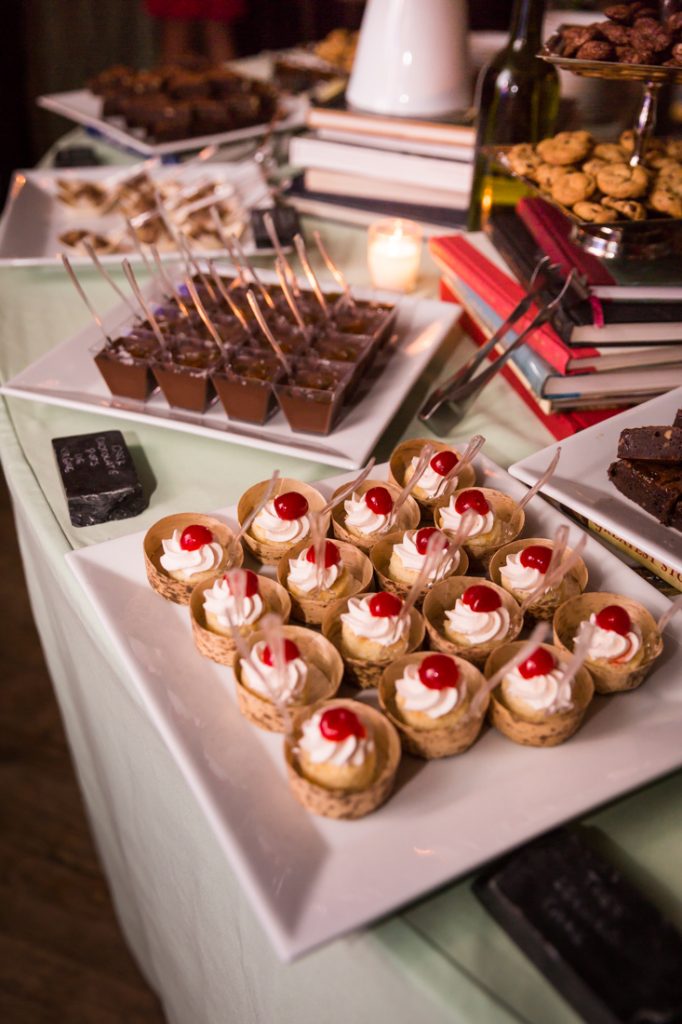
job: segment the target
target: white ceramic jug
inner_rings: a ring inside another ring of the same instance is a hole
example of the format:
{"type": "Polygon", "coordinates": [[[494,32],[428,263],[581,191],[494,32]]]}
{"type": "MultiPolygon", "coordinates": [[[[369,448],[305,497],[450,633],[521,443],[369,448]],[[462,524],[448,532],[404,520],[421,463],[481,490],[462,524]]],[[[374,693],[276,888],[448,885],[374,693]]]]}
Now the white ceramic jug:
{"type": "Polygon", "coordinates": [[[370,112],[409,117],[439,117],[468,107],[471,102],[471,85],[467,44],[467,10],[464,0],[368,0],[363,19],[355,61],[346,96],[351,106],[370,112]]]}

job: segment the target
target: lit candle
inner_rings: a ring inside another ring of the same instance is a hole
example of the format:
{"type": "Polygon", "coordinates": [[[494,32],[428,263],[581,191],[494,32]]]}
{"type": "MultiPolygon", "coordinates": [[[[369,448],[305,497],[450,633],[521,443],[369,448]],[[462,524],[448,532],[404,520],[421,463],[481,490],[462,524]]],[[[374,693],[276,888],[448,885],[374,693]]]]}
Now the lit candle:
{"type": "Polygon", "coordinates": [[[402,219],[389,219],[377,222],[370,226],[368,234],[368,265],[373,285],[377,288],[402,292],[413,291],[417,281],[420,263],[422,235],[421,227],[417,223],[402,219]]]}

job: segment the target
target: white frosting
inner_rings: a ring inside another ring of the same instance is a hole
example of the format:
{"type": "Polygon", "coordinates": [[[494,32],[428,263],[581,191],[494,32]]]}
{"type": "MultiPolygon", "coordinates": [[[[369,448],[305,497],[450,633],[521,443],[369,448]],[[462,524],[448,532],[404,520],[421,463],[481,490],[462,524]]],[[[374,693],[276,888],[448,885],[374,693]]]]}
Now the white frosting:
{"type": "Polygon", "coordinates": [[[252,649],[249,659],[240,661],[242,676],[245,683],[252,691],[272,701],[280,701],[287,703],[301,696],[305,686],[308,672],[307,666],[303,659],[299,657],[285,663],[281,674],[275,664],[268,666],[262,660],[262,655],[266,645],[266,641],[259,641],[252,649]]]}
{"type": "Polygon", "coordinates": [[[305,549],[295,558],[289,560],[289,566],[288,583],[304,593],[311,593],[318,589],[325,590],[330,590],[336,582],[344,567],[339,563],[328,567],[320,566],[318,575],[318,567],[316,563],[307,560],[306,555],[309,549],[305,549]]]}
{"type": "Polygon", "coordinates": [[[510,619],[509,612],[503,606],[493,611],[475,611],[460,598],[457,598],[454,609],[445,611],[445,616],[449,628],[454,631],[467,637],[473,645],[486,643],[505,636],[509,630],[510,619]]]}
{"type": "Polygon", "coordinates": [[[503,583],[509,588],[519,591],[532,591],[539,585],[544,578],[544,574],[537,568],[523,566],[520,560],[522,552],[520,551],[508,555],[504,566],[500,566],[500,573],[503,583]]]}
{"type": "Polygon", "coordinates": [[[223,559],[224,551],[220,543],[214,542],[202,545],[193,551],[184,550],[180,543],[182,531],[175,529],[171,538],[161,540],[164,553],[160,558],[160,564],[166,572],[178,573],[185,579],[189,579],[195,575],[217,569],[223,559]]]}
{"type": "Polygon", "coordinates": [[[340,615],[341,620],[356,636],[373,640],[382,646],[390,646],[400,640],[404,635],[408,627],[407,619],[400,620],[399,615],[376,617],[372,615],[369,605],[373,595],[369,595],[363,598],[350,598],[348,602],[348,611],[340,615]]]}
{"type": "Polygon", "coordinates": [[[282,519],[277,514],[274,500],[268,502],[255,518],[253,524],[266,536],[267,540],[277,543],[295,543],[303,539],[309,533],[309,522],[307,516],[291,520],[282,519]]]}
{"type": "Polygon", "coordinates": [[[492,531],[494,524],[494,514],[491,507],[486,515],[482,515],[469,508],[464,514],[457,513],[455,506],[456,498],[454,494],[450,499],[449,504],[441,509],[441,524],[443,528],[454,532],[458,530],[463,517],[467,515],[470,521],[466,536],[470,538],[484,535],[492,531]]]}
{"type": "Polygon", "coordinates": [[[369,736],[361,737],[351,735],[338,742],[328,739],[322,735],[319,724],[325,711],[318,711],[303,724],[299,747],[306,755],[313,764],[328,764],[336,766],[344,766],[361,767],[374,747],[374,742],[369,736]]]}
{"type": "MultiPolygon", "coordinates": [[[[422,569],[426,558],[426,553],[421,555],[416,546],[416,538],[418,530],[406,532],[400,542],[394,546],[393,550],[406,570],[418,572],[422,569]]],[[[457,550],[452,557],[445,548],[442,555],[435,563],[428,575],[428,580],[440,580],[455,569],[460,559],[460,554],[457,550]]]]}
{"type": "Polygon", "coordinates": [[[535,676],[527,679],[522,676],[517,667],[505,676],[505,688],[509,697],[524,703],[534,711],[545,711],[552,714],[570,709],[573,705],[572,701],[571,684],[563,682],[564,671],[559,666],[547,674],[535,676]]]}
{"type": "Polygon", "coordinates": [[[375,513],[366,503],[364,494],[358,498],[354,492],[352,497],[344,502],[347,525],[356,531],[365,535],[380,532],[386,529],[392,516],[375,513]]]}
{"type": "Polygon", "coordinates": [[[458,687],[454,686],[441,689],[432,689],[424,685],[419,677],[419,666],[411,664],[406,667],[401,678],[397,680],[396,685],[397,694],[400,699],[399,704],[405,711],[425,713],[429,718],[435,719],[445,716],[455,708],[459,699],[459,692],[458,687]]]}
{"type": "MultiPolygon", "coordinates": [[[[445,477],[432,468],[433,467],[429,464],[417,483],[416,487],[426,494],[430,498],[440,497],[445,489],[448,482],[445,477]]],[[[416,468],[419,461],[419,457],[414,457],[411,461],[410,466],[414,474],[416,468]]]]}
{"type": "Polygon", "coordinates": [[[220,626],[227,629],[231,626],[238,627],[254,624],[263,614],[264,607],[260,593],[249,597],[246,596],[240,601],[231,593],[226,579],[222,578],[214,583],[212,587],[204,591],[204,609],[205,613],[214,615],[220,626]]]}
{"type": "MultiPolygon", "coordinates": [[[[589,619],[589,623],[594,627],[587,654],[587,658],[591,660],[602,660],[612,663],[626,664],[632,660],[640,649],[642,642],[641,634],[637,628],[624,635],[619,634],[615,631],[603,629],[596,624],[596,614],[592,614],[589,619]]],[[[573,642],[578,642],[587,624],[582,621],[573,642]]]]}

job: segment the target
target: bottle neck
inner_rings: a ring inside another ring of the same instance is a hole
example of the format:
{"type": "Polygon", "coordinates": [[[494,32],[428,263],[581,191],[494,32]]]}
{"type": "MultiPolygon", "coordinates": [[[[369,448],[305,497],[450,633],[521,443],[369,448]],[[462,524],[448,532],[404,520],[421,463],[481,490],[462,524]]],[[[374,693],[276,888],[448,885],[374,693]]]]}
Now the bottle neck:
{"type": "Polygon", "coordinates": [[[518,49],[522,46],[529,48],[535,53],[539,50],[542,40],[542,26],[545,4],[544,0],[516,0],[513,10],[510,31],[510,46],[514,49],[518,49]]]}

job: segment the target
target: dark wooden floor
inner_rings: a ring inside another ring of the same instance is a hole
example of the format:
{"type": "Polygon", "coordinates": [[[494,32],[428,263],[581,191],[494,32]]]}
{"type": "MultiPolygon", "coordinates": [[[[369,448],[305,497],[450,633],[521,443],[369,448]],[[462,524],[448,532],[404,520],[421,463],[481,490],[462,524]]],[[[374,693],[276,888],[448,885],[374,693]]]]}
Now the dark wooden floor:
{"type": "Polygon", "coordinates": [[[159,1002],[145,983],[124,944],[91,839],[59,715],[33,624],[23,581],[7,492],[0,474],[0,610],[3,636],[3,679],[0,688],[0,1022],[10,1024],[164,1024],[159,1002]]]}

